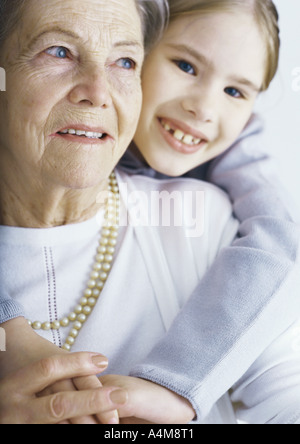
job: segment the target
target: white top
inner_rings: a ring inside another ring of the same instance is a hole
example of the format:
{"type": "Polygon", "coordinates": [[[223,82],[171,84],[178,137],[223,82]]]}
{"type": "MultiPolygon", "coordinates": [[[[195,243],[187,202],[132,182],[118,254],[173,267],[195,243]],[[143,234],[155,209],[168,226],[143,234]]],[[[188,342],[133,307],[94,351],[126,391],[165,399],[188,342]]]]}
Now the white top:
{"type": "MultiPolygon", "coordinates": [[[[141,227],[129,225],[121,227],[113,266],[100,298],[91,316],[78,336],[74,350],[86,350],[104,353],[110,358],[110,371],[127,374],[134,364],[148,353],[156,342],[164,333],[219,251],[220,246],[231,243],[236,234],[237,224],[232,217],[231,205],[223,193],[210,185],[191,180],[164,182],[137,176],[131,178],[123,173],[118,175],[122,201],[122,225],[127,221],[126,207],[130,206],[129,213],[137,223],[137,206],[148,204],[144,201],[137,203],[137,192],[150,194],[152,190],[173,192],[194,190],[205,192],[205,233],[195,238],[185,236],[187,227],[141,227]],[[167,307],[166,313],[161,313],[163,309],[154,288],[162,285],[169,289],[166,295],[167,307]],[[170,319],[162,319],[169,316],[169,310],[172,314],[170,319]],[[148,275],[150,265],[152,274],[148,275]],[[169,270],[162,270],[165,265],[169,270]]],[[[1,258],[1,283],[13,298],[23,305],[28,319],[52,322],[69,314],[82,296],[94,263],[99,240],[101,236],[102,214],[84,223],[47,229],[28,229],[0,226],[1,258]]],[[[64,342],[69,329],[65,328],[58,331],[42,332],[44,337],[60,347],[64,342]]]]}
{"type": "MultiPolygon", "coordinates": [[[[123,173],[118,173],[122,202],[122,222],[124,226],[128,215],[135,224],[141,220],[140,214],[145,214],[147,207],[158,213],[160,209],[155,205],[152,192],[167,192],[166,197],[182,198],[182,205],[176,205],[176,225],[181,220],[181,226],[156,227],[128,225],[121,227],[115,261],[100,298],[92,314],[80,332],[72,351],[88,350],[105,354],[110,362],[108,373],[127,375],[134,365],[147,356],[159,339],[163,336],[181,307],[192,293],[222,247],[230,245],[236,235],[238,224],[233,218],[231,204],[223,192],[209,184],[193,180],[158,181],[140,176],[129,176],[123,173]],[[191,229],[192,214],[198,211],[201,206],[203,233],[200,227],[191,229]],[[185,217],[180,218],[180,211],[185,217]]],[[[101,229],[102,215],[80,224],[48,229],[26,229],[0,226],[0,282],[12,297],[24,306],[28,318],[33,321],[50,322],[68,315],[83,294],[93,265],[101,229]]],[[[205,422],[210,423],[227,423],[235,421],[226,395],[215,407],[205,422]]],[[[69,328],[42,333],[43,337],[60,346],[65,342],[69,328]]],[[[158,219],[153,217],[151,221],[155,224],[158,219]]],[[[237,384],[237,391],[243,389],[237,384]]]]}

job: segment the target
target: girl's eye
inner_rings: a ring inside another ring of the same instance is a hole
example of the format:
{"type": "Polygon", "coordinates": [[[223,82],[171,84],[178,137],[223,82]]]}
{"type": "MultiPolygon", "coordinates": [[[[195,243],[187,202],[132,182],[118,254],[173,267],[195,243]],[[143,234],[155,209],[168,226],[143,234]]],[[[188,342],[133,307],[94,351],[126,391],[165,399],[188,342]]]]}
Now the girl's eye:
{"type": "Polygon", "coordinates": [[[225,93],[234,98],[243,98],[243,94],[240,91],[233,87],[228,87],[224,89],[225,93]]]}
{"type": "Polygon", "coordinates": [[[69,53],[68,49],[67,49],[63,47],[55,46],[46,50],[45,52],[50,55],[54,57],[62,59],[66,59],[67,58],[69,53]]]}
{"type": "Polygon", "coordinates": [[[126,70],[135,70],[136,66],[136,62],[129,58],[121,58],[116,62],[117,66],[118,66],[126,70]]]}
{"type": "Polygon", "coordinates": [[[196,75],[196,72],[193,66],[189,63],[183,60],[178,60],[180,61],[174,61],[180,70],[190,75],[196,75]]]}

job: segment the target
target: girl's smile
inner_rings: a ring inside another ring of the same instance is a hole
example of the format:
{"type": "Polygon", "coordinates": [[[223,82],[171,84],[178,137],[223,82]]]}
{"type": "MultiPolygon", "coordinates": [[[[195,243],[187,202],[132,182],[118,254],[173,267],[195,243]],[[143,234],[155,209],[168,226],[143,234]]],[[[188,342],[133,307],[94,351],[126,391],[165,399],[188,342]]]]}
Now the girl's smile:
{"type": "Polygon", "coordinates": [[[166,141],[174,150],[184,154],[193,154],[206,147],[208,143],[207,137],[203,134],[192,129],[188,127],[185,123],[179,122],[173,119],[165,118],[158,118],[158,122],[160,129],[161,133],[166,141]]]}

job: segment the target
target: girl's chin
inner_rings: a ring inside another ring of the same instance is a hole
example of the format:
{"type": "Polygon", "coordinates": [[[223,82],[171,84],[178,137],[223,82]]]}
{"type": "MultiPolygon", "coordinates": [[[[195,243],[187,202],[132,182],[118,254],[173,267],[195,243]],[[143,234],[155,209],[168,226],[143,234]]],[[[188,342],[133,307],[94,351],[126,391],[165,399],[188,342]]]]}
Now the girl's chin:
{"type": "Polygon", "coordinates": [[[161,151],[155,156],[153,151],[149,153],[144,153],[143,155],[146,160],[147,164],[154,170],[161,174],[171,177],[179,177],[187,173],[192,169],[196,168],[198,165],[193,166],[185,164],[184,159],[176,159],[173,152],[171,155],[164,153],[161,151]]]}

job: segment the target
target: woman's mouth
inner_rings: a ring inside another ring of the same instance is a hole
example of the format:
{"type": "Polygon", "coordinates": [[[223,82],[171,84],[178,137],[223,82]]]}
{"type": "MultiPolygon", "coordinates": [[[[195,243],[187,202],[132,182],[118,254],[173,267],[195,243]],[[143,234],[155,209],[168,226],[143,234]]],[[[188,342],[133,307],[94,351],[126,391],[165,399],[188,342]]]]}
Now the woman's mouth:
{"type": "Polygon", "coordinates": [[[53,136],[62,138],[69,141],[86,144],[100,144],[112,139],[109,134],[105,132],[100,130],[96,131],[91,128],[85,126],[79,127],[81,126],[75,127],[75,128],[71,126],[70,128],[64,128],[53,134],[53,136]]]}
{"type": "Polygon", "coordinates": [[[106,134],[88,131],[71,129],[68,129],[58,132],[58,134],[65,135],[65,134],[76,135],[76,136],[88,138],[93,139],[99,139],[103,140],[107,135],[106,134]]]}
{"type": "Polygon", "coordinates": [[[187,131],[188,132],[183,131],[182,124],[180,129],[179,126],[175,121],[163,118],[159,118],[158,121],[163,135],[165,139],[172,148],[182,153],[187,154],[192,154],[198,151],[202,148],[207,145],[208,142],[209,141],[199,134],[191,134],[187,131]]]}

